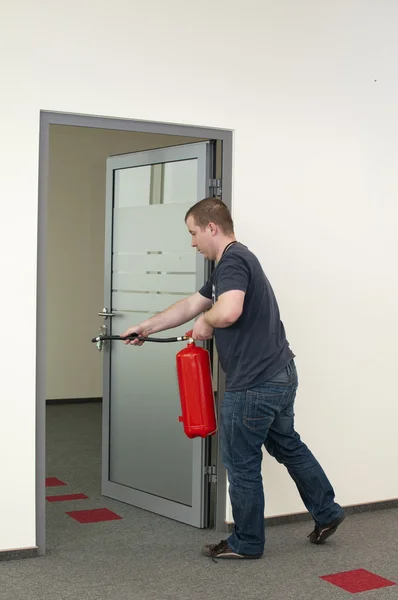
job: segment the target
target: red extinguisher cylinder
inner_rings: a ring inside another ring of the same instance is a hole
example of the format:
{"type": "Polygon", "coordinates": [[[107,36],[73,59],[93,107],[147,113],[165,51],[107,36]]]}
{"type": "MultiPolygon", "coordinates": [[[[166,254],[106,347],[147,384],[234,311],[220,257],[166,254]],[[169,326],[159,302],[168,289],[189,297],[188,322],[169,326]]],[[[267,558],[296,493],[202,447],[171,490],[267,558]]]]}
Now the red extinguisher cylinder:
{"type": "Polygon", "coordinates": [[[187,347],[178,352],[176,357],[178,381],[182,414],[179,419],[183,424],[185,434],[192,439],[198,437],[204,438],[215,433],[217,429],[217,423],[209,353],[205,348],[197,347],[193,341],[188,343],[187,347]]]}

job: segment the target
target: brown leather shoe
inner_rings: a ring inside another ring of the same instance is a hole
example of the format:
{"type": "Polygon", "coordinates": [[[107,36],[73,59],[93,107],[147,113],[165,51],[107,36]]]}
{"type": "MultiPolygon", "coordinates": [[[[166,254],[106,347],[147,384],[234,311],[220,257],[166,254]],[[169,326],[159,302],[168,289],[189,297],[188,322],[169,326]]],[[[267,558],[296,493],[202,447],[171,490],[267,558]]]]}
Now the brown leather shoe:
{"type": "Polygon", "coordinates": [[[328,538],[335,533],[338,527],[344,520],[346,516],[344,512],[340,517],[327,525],[323,526],[316,525],[314,530],[308,537],[311,543],[316,544],[321,544],[325,542],[327,538],[328,538]]]}
{"type": "Polygon", "coordinates": [[[209,544],[205,545],[202,551],[204,555],[213,559],[217,558],[224,559],[258,559],[262,557],[262,553],[260,554],[249,555],[245,554],[239,554],[233,551],[229,546],[226,540],[222,540],[222,541],[216,544],[209,544]]]}

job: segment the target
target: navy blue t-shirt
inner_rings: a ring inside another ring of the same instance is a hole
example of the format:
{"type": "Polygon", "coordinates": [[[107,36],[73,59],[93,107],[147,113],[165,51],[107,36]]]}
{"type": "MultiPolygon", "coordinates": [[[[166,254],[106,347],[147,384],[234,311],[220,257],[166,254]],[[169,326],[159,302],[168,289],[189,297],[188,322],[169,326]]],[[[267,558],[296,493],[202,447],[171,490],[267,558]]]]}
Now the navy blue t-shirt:
{"type": "Polygon", "coordinates": [[[238,320],[227,328],[214,328],[215,338],[221,367],[226,374],[226,391],[239,391],[249,389],[268,381],[291,361],[294,355],[290,349],[280,317],[278,305],[272,288],[256,256],[243,244],[236,242],[227,248],[208,281],[199,291],[202,296],[213,300],[213,304],[217,301],[220,295],[228,291],[239,290],[245,292],[243,311],[238,320]]]}

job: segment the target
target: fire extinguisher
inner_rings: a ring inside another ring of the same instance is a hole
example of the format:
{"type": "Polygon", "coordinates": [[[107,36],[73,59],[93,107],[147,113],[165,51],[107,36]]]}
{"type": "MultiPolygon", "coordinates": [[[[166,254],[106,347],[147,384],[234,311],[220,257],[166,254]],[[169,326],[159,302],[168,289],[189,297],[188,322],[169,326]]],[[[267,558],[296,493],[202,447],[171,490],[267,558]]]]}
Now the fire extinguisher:
{"type": "Polygon", "coordinates": [[[177,375],[182,415],[178,420],[183,424],[184,432],[190,439],[198,437],[204,438],[216,433],[217,429],[216,409],[212,382],[209,352],[204,348],[196,346],[192,337],[192,329],[183,336],[171,338],[164,338],[142,337],[135,333],[123,338],[117,335],[100,335],[92,339],[93,343],[101,344],[106,340],[116,340],[137,339],[150,342],[167,342],[188,341],[187,347],[177,353],[176,360],[177,375]]]}
{"type": "Polygon", "coordinates": [[[190,438],[200,437],[204,438],[217,432],[217,423],[209,353],[206,349],[196,346],[194,341],[191,337],[192,330],[185,335],[189,338],[187,347],[178,352],[176,357],[178,381],[182,414],[179,419],[183,424],[185,434],[190,438]]]}

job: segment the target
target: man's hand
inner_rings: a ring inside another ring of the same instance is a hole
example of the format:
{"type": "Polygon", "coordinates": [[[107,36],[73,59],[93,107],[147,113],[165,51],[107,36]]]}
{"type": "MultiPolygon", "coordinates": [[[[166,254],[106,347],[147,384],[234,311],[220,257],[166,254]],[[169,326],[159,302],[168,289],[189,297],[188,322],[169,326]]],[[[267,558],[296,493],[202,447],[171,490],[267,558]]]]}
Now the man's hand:
{"type": "Polygon", "coordinates": [[[195,340],[199,340],[201,341],[211,339],[213,336],[213,327],[208,324],[205,319],[205,315],[201,315],[195,323],[193,330],[192,337],[195,340]]]}
{"type": "MultiPolygon", "coordinates": [[[[136,333],[144,337],[147,337],[146,332],[144,332],[140,325],[136,325],[138,326],[133,326],[131,327],[122,334],[120,334],[120,337],[125,337],[134,333],[136,333]]],[[[137,339],[129,340],[128,339],[124,341],[125,346],[126,345],[132,345],[141,346],[145,343],[144,342],[137,339]]]]}

